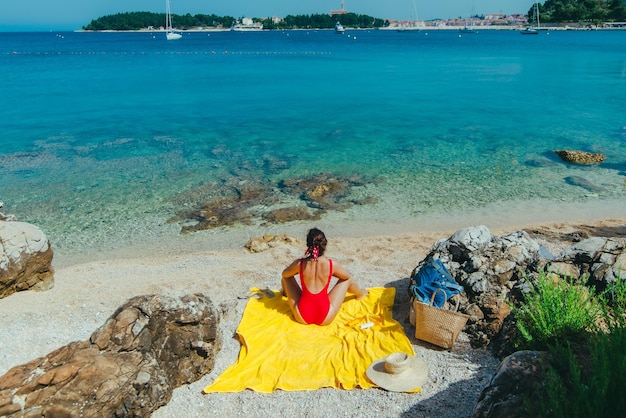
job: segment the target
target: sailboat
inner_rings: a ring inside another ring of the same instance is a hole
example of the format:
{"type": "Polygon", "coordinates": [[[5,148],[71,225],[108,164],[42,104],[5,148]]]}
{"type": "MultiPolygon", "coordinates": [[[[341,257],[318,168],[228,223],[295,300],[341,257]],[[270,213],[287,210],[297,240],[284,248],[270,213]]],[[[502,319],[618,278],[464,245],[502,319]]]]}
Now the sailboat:
{"type": "Polygon", "coordinates": [[[539,14],[538,3],[534,3],[534,8],[533,25],[536,21],[537,27],[531,26],[524,29],[520,31],[521,34],[528,35],[537,35],[539,32],[540,23],[539,20],[539,14]]]}
{"type": "Polygon", "coordinates": [[[460,32],[464,34],[476,34],[477,32],[474,27],[475,16],[474,7],[472,7],[472,12],[470,18],[468,19],[465,19],[465,23],[464,27],[459,29],[459,33],[460,32]],[[468,26],[468,21],[469,19],[469,24],[468,26]]]}
{"type": "Polygon", "coordinates": [[[402,25],[404,26],[398,26],[396,30],[400,32],[409,31],[418,31],[424,28],[424,26],[423,22],[418,21],[418,17],[417,10],[415,2],[415,0],[412,0],[412,16],[415,20],[410,21],[408,25],[409,26],[402,25]]]}
{"type": "Polygon", "coordinates": [[[166,0],[166,39],[169,40],[177,40],[182,38],[181,34],[173,31],[172,24],[170,5],[170,1],[166,0]]]}
{"type": "Polygon", "coordinates": [[[467,20],[465,25],[463,28],[459,29],[459,32],[466,34],[474,34],[478,33],[474,27],[474,19],[473,17],[468,21],[470,22],[468,26],[467,24],[467,20]]]}

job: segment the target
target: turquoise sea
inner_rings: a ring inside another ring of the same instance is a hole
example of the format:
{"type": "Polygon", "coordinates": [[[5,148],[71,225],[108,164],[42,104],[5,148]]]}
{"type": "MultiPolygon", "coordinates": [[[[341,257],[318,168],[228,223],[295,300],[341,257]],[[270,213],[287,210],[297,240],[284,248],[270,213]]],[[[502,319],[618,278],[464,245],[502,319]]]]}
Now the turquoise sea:
{"type": "Polygon", "coordinates": [[[522,36],[516,31],[488,31],[462,36],[457,31],[347,31],[345,35],[313,30],[257,32],[186,32],[182,40],[166,42],[164,33],[0,33],[0,89],[3,98],[0,116],[0,198],[4,212],[42,227],[58,254],[72,256],[113,250],[128,251],[155,245],[226,245],[263,232],[303,231],[314,224],[346,234],[392,233],[474,222],[499,224],[568,217],[626,216],[626,31],[546,31],[537,36],[522,36]],[[198,208],[208,203],[244,213],[246,218],[231,225],[183,235],[180,230],[197,224],[188,214],[207,215],[198,208]],[[329,205],[305,200],[303,191],[289,186],[304,180],[346,186],[329,205]],[[560,161],[553,151],[568,148],[605,154],[606,162],[595,166],[570,166],[560,161]],[[321,219],[276,224],[263,217],[272,210],[286,208],[304,208],[321,219]]]}

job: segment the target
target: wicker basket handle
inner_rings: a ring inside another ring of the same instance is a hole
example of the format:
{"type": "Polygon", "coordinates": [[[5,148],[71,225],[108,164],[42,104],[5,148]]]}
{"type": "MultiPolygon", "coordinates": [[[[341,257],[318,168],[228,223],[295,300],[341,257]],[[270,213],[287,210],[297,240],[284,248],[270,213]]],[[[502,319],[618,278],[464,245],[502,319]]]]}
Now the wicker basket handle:
{"type": "Polygon", "coordinates": [[[447,296],[444,290],[439,288],[433,292],[431,297],[430,306],[434,306],[434,300],[437,293],[438,292],[443,292],[444,302],[444,306],[447,301],[447,296]]]}
{"type": "MultiPolygon", "coordinates": [[[[438,292],[443,292],[444,300],[444,302],[442,306],[445,305],[446,302],[451,301],[453,300],[455,295],[449,299],[448,300],[447,295],[444,290],[439,288],[434,291],[431,297],[430,306],[434,306],[434,302],[435,296],[438,292]]],[[[460,304],[460,300],[457,299],[455,304],[450,303],[449,306],[454,306],[454,308],[453,309],[449,309],[450,311],[457,312],[460,304]]]]}

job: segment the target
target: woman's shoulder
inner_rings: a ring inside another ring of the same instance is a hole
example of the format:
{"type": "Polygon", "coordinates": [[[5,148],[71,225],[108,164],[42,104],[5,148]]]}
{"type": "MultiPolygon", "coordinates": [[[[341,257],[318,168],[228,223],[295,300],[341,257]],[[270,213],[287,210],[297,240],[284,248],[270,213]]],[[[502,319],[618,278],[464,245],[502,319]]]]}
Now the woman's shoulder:
{"type": "Polygon", "coordinates": [[[315,263],[318,265],[328,265],[333,263],[335,262],[331,259],[324,256],[322,256],[315,260],[314,259],[310,257],[306,257],[299,259],[299,263],[303,263],[303,266],[307,266],[310,263],[315,263]]]}

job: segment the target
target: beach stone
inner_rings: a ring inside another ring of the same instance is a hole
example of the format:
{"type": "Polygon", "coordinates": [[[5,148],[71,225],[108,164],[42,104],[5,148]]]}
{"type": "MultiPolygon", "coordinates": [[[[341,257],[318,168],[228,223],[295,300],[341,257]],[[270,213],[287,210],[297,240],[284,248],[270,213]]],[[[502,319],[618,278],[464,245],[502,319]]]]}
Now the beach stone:
{"type": "Polygon", "coordinates": [[[555,150],[555,153],[564,161],[574,164],[597,164],[602,162],[605,160],[605,156],[600,153],[595,153],[597,154],[582,151],[566,149],[567,150],[555,150]]]}
{"type": "Polygon", "coordinates": [[[267,234],[262,236],[250,238],[246,244],[245,243],[245,248],[254,253],[262,252],[274,247],[285,244],[300,243],[299,239],[286,234],[274,235],[267,234]]]}
{"type": "Polygon", "coordinates": [[[216,312],[209,298],[199,293],[176,299],[158,295],[139,296],[131,299],[122,306],[86,341],[71,343],[29,363],[13,368],[0,378],[0,416],[5,417],[106,417],[123,416],[146,417],[169,401],[175,388],[195,381],[213,370],[215,357],[222,345],[218,333],[216,312]]]}
{"type": "Polygon", "coordinates": [[[52,266],[53,252],[48,239],[41,229],[31,224],[17,221],[0,220],[0,299],[19,291],[30,290],[44,291],[54,287],[54,270],[52,266]]]}
{"type": "Polygon", "coordinates": [[[580,277],[580,272],[578,268],[574,265],[570,263],[559,261],[555,261],[550,263],[547,267],[547,271],[553,275],[561,277],[568,278],[574,281],[578,280],[580,277]]]}
{"type": "Polygon", "coordinates": [[[533,351],[518,351],[505,358],[501,363],[488,385],[482,391],[472,414],[472,418],[503,418],[518,417],[524,409],[525,402],[536,403],[538,394],[543,393],[542,363],[545,357],[544,353],[533,351]]]}
{"type": "Polygon", "coordinates": [[[574,272],[578,272],[578,277],[585,275],[589,276],[588,277],[587,285],[595,287],[597,291],[603,291],[609,285],[616,282],[619,278],[626,279],[626,238],[608,237],[592,237],[574,244],[567,248],[555,258],[555,263],[559,263],[559,265],[568,264],[572,266],[574,272]]]}

